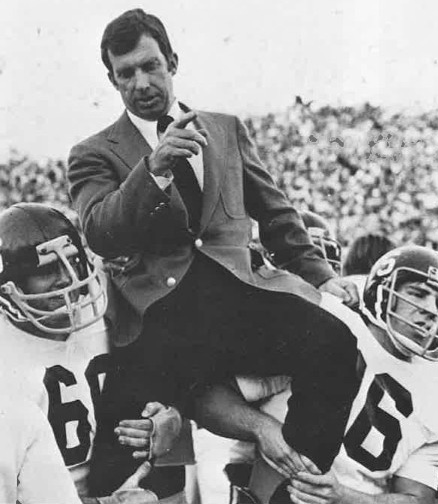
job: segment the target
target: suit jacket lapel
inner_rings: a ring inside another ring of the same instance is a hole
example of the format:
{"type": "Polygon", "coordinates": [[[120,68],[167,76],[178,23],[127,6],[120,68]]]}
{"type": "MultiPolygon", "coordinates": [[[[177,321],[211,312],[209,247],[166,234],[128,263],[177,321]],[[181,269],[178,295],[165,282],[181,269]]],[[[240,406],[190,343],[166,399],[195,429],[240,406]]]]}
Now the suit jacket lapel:
{"type": "Polygon", "coordinates": [[[195,122],[196,128],[202,128],[207,130],[208,134],[207,140],[209,145],[203,149],[204,178],[203,199],[202,213],[200,227],[201,232],[205,228],[209,221],[216,206],[219,197],[221,184],[226,170],[226,156],[227,148],[226,133],[219,123],[214,120],[211,115],[207,113],[200,112],[195,122]]]}
{"type": "Polygon", "coordinates": [[[131,170],[139,162],[141,158],[151,153],[152,149],[138,130],[131,121],[125,111],[110,131],[107,138],[110,143],[110,147],[128,166],[131,170]]]}

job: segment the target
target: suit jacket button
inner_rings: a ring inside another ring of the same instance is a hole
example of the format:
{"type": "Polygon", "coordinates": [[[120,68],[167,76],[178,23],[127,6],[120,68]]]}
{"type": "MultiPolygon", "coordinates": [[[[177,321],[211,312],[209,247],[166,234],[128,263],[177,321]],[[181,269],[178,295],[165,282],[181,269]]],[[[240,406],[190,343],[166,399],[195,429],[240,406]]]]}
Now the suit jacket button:
{"type": "Polygon", "coordinates": [[[176,284],[176,279],[173,277],[168,277],[166,281],[167,286],[170,287],[174,287],[176,284]]]}
{"type": "Polygon", "coordinates": [[[198,249],[202,247],[203,243],[202,239],[198,238],[197,238],[194,243],[196,248],[198,248],[198,249]]]}

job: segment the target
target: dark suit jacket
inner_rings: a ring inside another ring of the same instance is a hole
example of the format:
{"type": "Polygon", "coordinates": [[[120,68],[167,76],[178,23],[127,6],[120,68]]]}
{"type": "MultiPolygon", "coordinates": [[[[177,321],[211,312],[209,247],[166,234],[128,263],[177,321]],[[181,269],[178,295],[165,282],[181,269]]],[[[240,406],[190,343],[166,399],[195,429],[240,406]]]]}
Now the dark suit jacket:
{"type": "Polygon", "coordinates": [[[167,294],[174,287],[172,277],[178,283],[187,271],[197,250],[219,263],[243,281],[266,289],[291,291],[304,296],[315,302],[319,301],[318,291],[301,279],[284,271],[253,273],[248,246],[251,238],[251,217],[258,221],[261,241],[271,253],[276,264],[300,276],[316,287],[334,275],[310,241],[299,215],[275,185],[271,177],[263,167],[245,127],[236,117],[215,113],[199,112],[194,126],[208,131],[208,147],[203,149],[204,173],[203,205],[200,230],[196,233],[189,229],[186,208],[174,184],[162,191],[156,184],[148,171],[148,159],[151,149],[125,113],[111,126],[75,146],[70,153],[68,173],[71,197],[80,217],[89,246],[98,254],[106,258],[126,257],[126,263],[112,277],[119,310],[116,328],[116,344],[125,345],[134,340],[140,332],[142,316],[149,305],[167,294]]]}

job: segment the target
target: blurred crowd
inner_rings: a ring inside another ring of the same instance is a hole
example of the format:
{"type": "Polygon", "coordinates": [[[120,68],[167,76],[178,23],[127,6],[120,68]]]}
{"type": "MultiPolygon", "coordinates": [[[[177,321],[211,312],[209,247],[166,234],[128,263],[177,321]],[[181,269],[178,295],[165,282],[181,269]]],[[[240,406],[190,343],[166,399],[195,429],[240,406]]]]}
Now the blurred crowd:
{"type": "Polygon", "coordinates": [[[296,103],[283,113],[247,118],[247,124],[259,148],[260,155],[278,184],[299,210],[311,210],[325,217],[332,225],[339,241],[345,246],[355,238],[367,232],[382,233],[393,238],[398,243],[413,242],[438,248],[438,172],[435,168],[438,156],[438,111],[412,116],[385,113],[382,109],[365,104],[361,107],[325,107],[317,110],[297,97],[296,103]]]}
{"type": "MultiPolygon", "coordinates": [[[[317,109],[297,96],[294,104],[281,113],[246,118],[246,123],[259,149],[260,156],[280,187],[299,210],[311,210],[326,218],[331,224],[339,241],[346,247],[357,236],[370,232],[386,234],[397,243],[413,242],[438,248],[438,172],[435,168],[438,157],[438,111],[414,115],[388,113],[381,108],[365,104],[360,107],[325,107],[317,109]]],[[[0,209],[20,201],[46,202],[64,211],[71,219],[77,220],[67,196],[65,160],[49,160],[38,162],[13,152],[8,162],[0,165],[0,209]]]]}

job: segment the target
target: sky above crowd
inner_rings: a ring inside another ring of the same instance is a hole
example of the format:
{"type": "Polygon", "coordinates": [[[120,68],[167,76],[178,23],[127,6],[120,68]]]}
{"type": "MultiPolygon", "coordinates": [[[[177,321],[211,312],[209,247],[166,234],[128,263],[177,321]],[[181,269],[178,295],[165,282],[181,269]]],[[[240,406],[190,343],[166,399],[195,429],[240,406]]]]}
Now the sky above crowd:
{"type": "Polygon", "coordinates": [[[159,16],[166,25],[175,50],[179,55],[179,69],[174,81],[177,96],[192,107],[234,113],[242,116],[285,110],[299,94],[305,102],[313,100],[314,106],[370,103],[403,110],[422,109],[430,110],[438,107],[438,2],[434,0],[150,0],[1,0],[0,5],[0,162],[8,157],[11,148],[36,158],[53,157],[65,158],[73,144],[106,126],[120,115],[122,108],[119,96],[109,83],[99,55],[100,37],[107,23],[126,9],[140,7],[159,16]]]}

